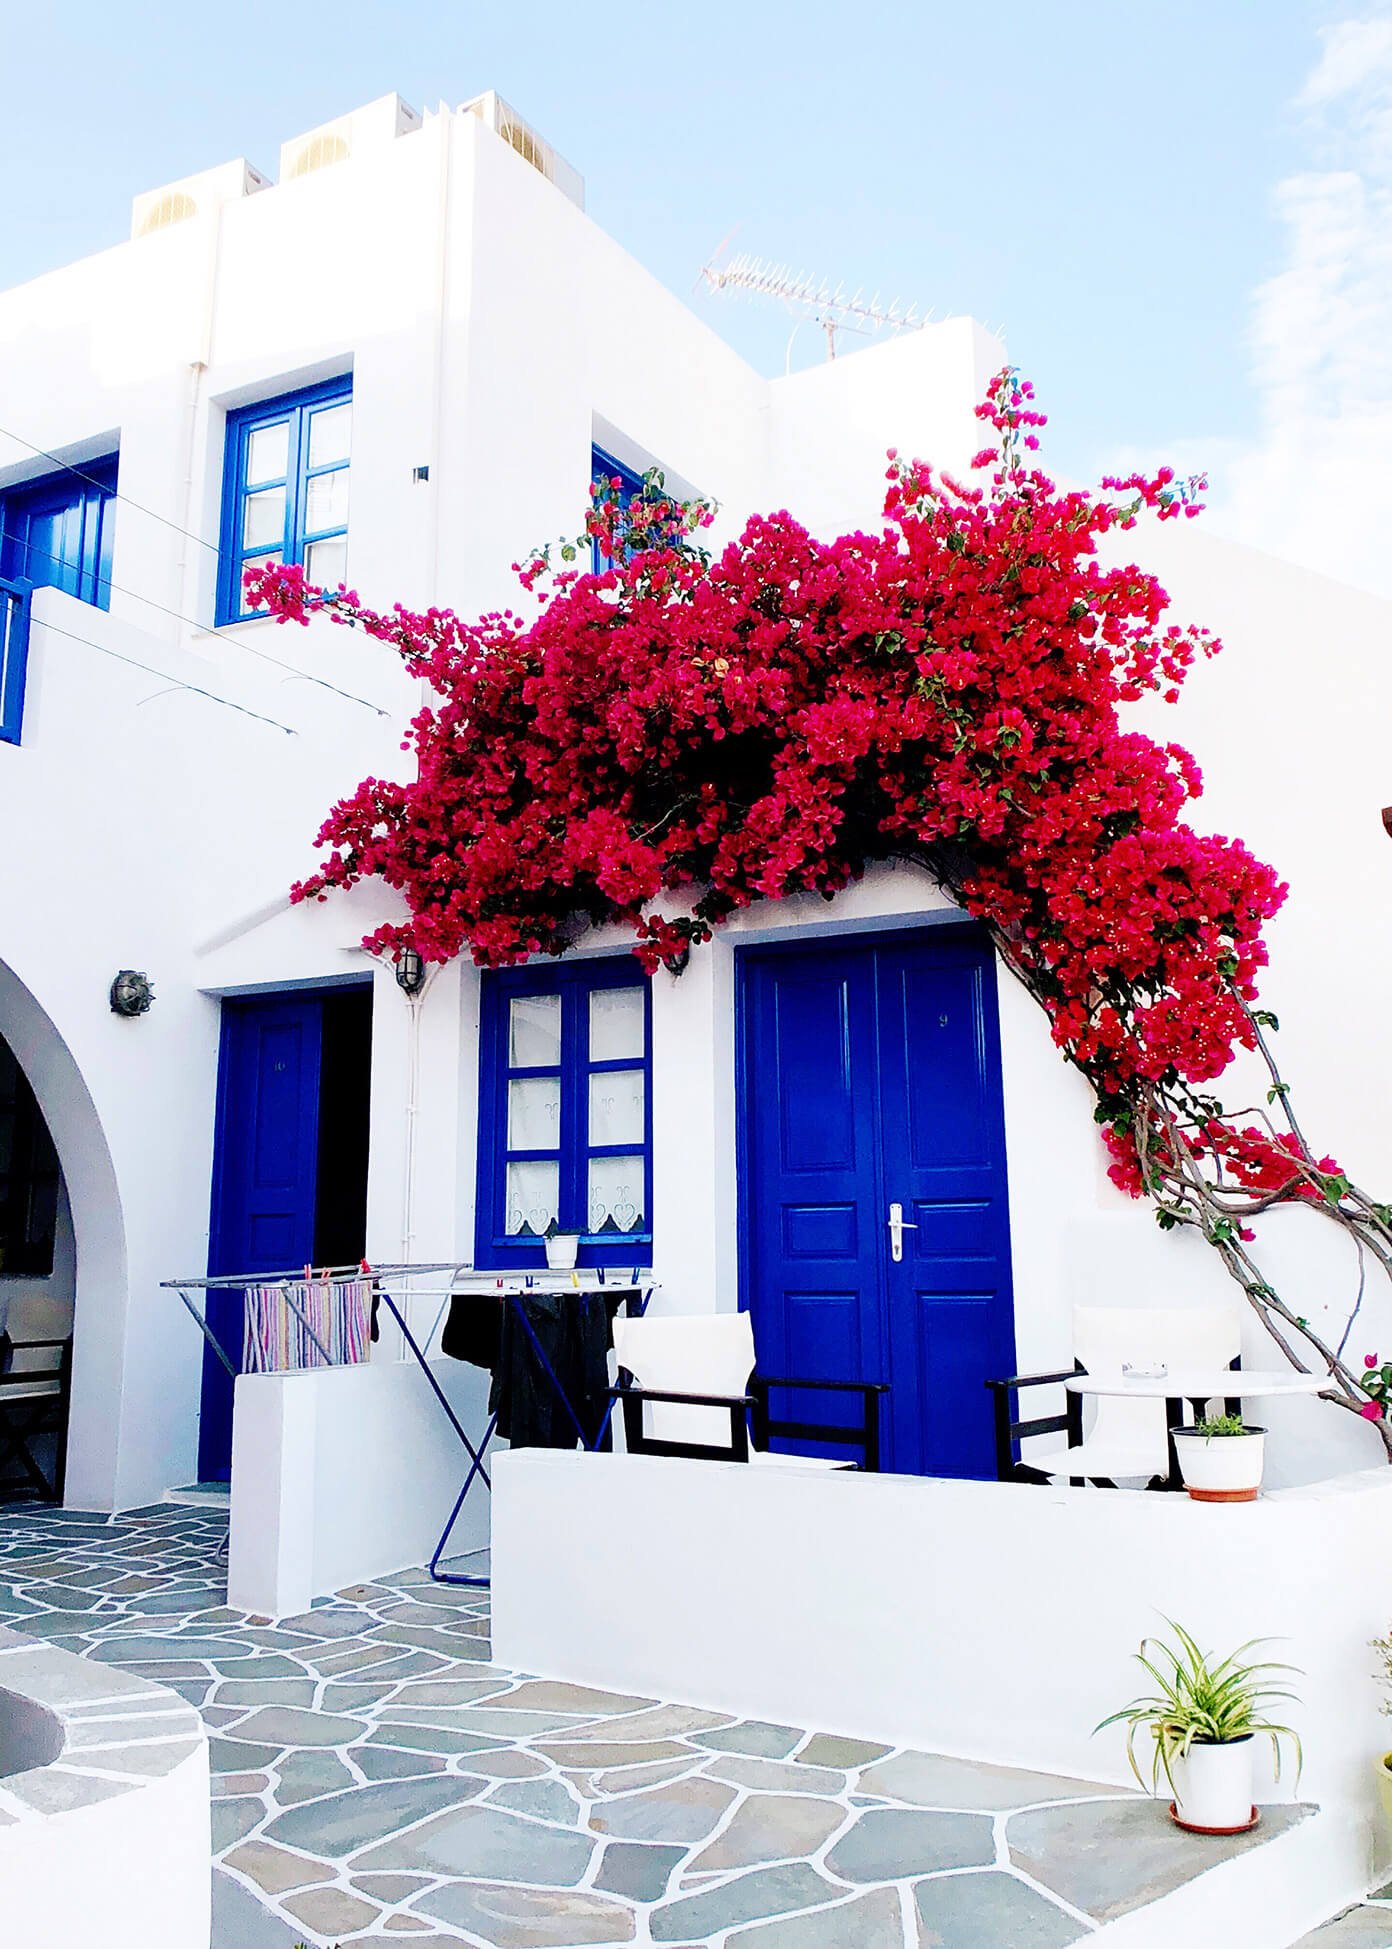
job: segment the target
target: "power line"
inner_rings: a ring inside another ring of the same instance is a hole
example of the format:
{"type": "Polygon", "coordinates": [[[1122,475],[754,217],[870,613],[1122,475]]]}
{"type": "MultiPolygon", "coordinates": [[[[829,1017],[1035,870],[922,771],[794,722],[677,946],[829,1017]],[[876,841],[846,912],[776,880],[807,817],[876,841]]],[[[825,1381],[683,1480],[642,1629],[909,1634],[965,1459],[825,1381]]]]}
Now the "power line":
{"type": "Polygon", "coordinates": [[[172,675],[43,619],[31,619],[37,626],[90,648],[117,661],[158,678],[175,688],[185,690],[277,729],[289,736],[299,735],[295,729],[238,703],[172,675]]]}
{"type": "Polygon", "coordinates": [[[221,554],[219,547],[166,516],[149,508],[117,490],[112,491],[104,481],[4,427],[0,427],[0,435],[13,441],[39,457],[52,462],[56,467],[102,490],[118,500],[140,511],[216,555],[221,554]]]}
{"type": "MultiPolygon", "coordinates": [[[[379,706],[324,679],[307,672],[241,639],[222,637],[182,613],[142,593],[120,584],[98,573],[95,579],[100,586],[131,597],[184,624],[202,637],[208,637],[244,651],[299,679],[316,685],[373,712],[385,720],[390,714],[379,706]]],[[[26,541],[23,546],[26,553],[32,553],[57,566],[71,570],[74,564],[26,541]]]]}

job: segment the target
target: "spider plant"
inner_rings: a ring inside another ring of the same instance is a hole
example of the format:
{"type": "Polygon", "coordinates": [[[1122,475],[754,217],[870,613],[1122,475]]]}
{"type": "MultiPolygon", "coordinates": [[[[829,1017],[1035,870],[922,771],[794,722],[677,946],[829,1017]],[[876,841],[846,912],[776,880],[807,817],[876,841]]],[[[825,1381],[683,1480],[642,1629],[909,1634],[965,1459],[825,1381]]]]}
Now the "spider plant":
{"type": "Polygon", "coordinates": [[[1172,1619],[1166,1619],[1179,1648],[1152,1636],[1143,1639],[1136,1658],[1156,1683],[1156,1691],[1137,1698],[1099,1723],[1096,1732],[1117,1723],[1126,1724],[1128,1761],[1141,1787],[1146,1786],[1135,1755],[1136,1734],[1149,1731],[1154,1745],[1150,1792],[1157,1792],[1161,1768],[1173,1792],[1173,1761],[1187,1758],[1193,1743],[1233,1743],[1261,1733],[1270,1737],[1278,1779],[1281,1761],[1280,1740],[1287,1737],[1294,1747],[1298,1779],[1304,1756],[1296,1731],[1265,1716],[1273,1701],[1296,1699],[1296,1693],[1267,1681],[1270,1674],[1296,1673],[1297,1667],[1272,1661],[1244,1661],[1247,1653],[1270,1639],[1251,1639],[1219,1662],[1202,1652],[1193,1637],[1172,1619]]]}

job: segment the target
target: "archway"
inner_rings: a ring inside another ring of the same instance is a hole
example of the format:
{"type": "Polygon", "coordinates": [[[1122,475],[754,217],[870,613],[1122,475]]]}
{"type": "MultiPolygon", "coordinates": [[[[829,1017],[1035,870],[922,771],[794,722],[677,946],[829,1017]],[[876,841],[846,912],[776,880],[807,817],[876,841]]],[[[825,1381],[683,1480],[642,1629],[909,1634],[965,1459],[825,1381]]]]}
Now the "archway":
{"type": "MultiPolygon", "coordinates": [[[[72,1246],[66,1264],[62,1263],[63,1224],[56,1224],[56,1261],[45,1297],[55,1302],[65,1297],[61,1288],[69,1284],[73,1310],[73,1363],[66,1501],[78,1507],[113,1507],[120,1419],[120,1394],[128,1289],[125,1229],[117,1180],[108,1142],[89,1089],[70,1047],[34,993],[9,965],[0,960],[0,1032],[36,1104],[56,1153],[72,1246]]],[[[36,1285],[23,1281],[31,1299],[36,1285]]]]}

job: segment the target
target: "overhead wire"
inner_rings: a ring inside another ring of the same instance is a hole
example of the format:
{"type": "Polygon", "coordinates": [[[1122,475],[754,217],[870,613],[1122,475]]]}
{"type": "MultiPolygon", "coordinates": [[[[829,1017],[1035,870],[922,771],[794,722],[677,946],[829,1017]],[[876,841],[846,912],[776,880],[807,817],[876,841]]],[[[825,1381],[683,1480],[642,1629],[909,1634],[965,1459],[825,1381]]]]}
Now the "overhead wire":
{"type": "Polygon", "coordinates": [[[277,729],[290,736],[300,735],[294,728],[232,700],[172,675],[44,619],[38,619],[38,626],[53,633],[88,647],[119,662],[161,679],[172,687],[187,691],[277,729]]]}
{"type": "MultiPolygon", "coordinates": [[[[0,425],[0,435],[26,448],[38,457],[51,461],[57,468],[109,494],[111,498],[141,512],[216,555],[222,553],[218,545],[117,490],[110,490],[101,478],[90,474],[0,425]]],[[[295,677],[324,689],[373,712],[386,719],[390,714],[378,705],[323,678],[303,670],[242,639],[217,636],[217,640],[225,642],[295,677]]],[[[217,635],[204,625],[155,599],[102,577],[108,588],[146,604],[203,635],[217,635]]],[[[72,566],[43,550],[34,550],[53,563],[72,566]]]]}

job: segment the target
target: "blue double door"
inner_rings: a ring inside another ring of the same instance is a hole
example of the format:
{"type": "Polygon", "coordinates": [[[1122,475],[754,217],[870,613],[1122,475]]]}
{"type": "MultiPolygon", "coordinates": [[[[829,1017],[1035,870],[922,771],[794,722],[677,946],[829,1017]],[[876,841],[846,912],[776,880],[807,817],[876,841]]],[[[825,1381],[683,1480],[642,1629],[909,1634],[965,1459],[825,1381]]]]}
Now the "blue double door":
{"type": "MultiPolygon", "coordinates": [[[[208,1267],[211,1276],[284,1272],[312,1264],[353,1264],[364,1252],[370,1093],[371,988],[363,985],[324,991],[298,991],[223,1001],[208,1267]]],[[[230,1474],[233,1380],[209,1347],[204,1349],[198,1469],[201,1481],[226,1480],[230,1474]]],[[[206,1321],[236,1369],[242,1366],[243,1292],[238,1288],[208,1291],[206,1321]]]]}
{"type": "MultiPolygon", "coordinates": [[[[994,1474],[987,1378],[1013,1372],[1013,1319],[1003,1111],[993,955],[983,931],[964,923],[847,944],[838,940],[743,952],[740,973],[741,1210],[743,1303],[752,1311],[759,1365],[768,1374],[888,1383],[883,1412],[884,1466],[897,1472],[984,1478],[994,1474]]],[[[785,1404],[804,1420],[815,1397],[800,1395],[785,1404]]],[[[819,1418],[851,1417],[849,1396],[819,1418]]]]}

